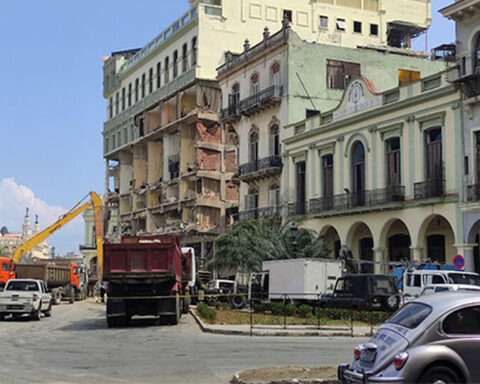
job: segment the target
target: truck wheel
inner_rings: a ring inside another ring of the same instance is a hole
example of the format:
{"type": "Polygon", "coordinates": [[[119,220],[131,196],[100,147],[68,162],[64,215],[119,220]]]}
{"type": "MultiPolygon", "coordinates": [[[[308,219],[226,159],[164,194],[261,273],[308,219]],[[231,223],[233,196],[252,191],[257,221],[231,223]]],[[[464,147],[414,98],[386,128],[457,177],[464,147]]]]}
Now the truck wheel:
{"type": "Polygon", "coordinates": [[[74,304],[75,300],[75,297],[74,296],[70,296],[69,299],[69,304],[74,304]]]}
{"type": "Polygon", "coordinates": [[[51,317],[52,311],[52,305],[51,302],[47,310],[43,312],[46,318],[47,317],[51,317]]]}
{"type": "Polygon", "coordinates": [[[231,297],[231,305],[233,309],[238,309],[236,310],[242,309],[245,307],[246,303],[246,298],[247,297],[243,296],[236,295],[231,297]]]}
{"type": "Polygon", "coordinates": [[[125,326],[127,322],[127,318],[125,317],[107,317],[107,324],[108,328],[111,328],[125,326]]]}
{"type": "MultiPolygon", "coordinates": [[[[31,315],[31,319],[35,321],[39,321],[40,319],[40,309],[39,310],[33,311],[31,315]]],[[[40,305],[39,309],[41,306],[41,303],[40,305]]]]}
{"type": "Polygon", "coordinates": [[[62,294],[60,290],[54,290],[53,292],[52,290],[53,300],[53,304],[55,305],[59,305],[61,302],[62,298],[62,294]]]}
{"type": "Polygon", "coordinates": [[[184,298],[183,301],[183,314],[188,314],[189,310],[190,302],[191,304],[191,299],[189,298],[184,298]]]}
{"type": "Polygon", "coordinates": [[[174,309],[175,315],[170,315],[169,317],[169,321],[170,325],[176,325],[179,323],[181,312],[180,304],[180,300],[178,292],[174,294],[176,295],[174,303],[175,307],[174,309]]]}
{"type": "Polygon", "coordinates": [[[0,321],[4,321],[6,314],[2,313],[0,313],[0,321]]]}

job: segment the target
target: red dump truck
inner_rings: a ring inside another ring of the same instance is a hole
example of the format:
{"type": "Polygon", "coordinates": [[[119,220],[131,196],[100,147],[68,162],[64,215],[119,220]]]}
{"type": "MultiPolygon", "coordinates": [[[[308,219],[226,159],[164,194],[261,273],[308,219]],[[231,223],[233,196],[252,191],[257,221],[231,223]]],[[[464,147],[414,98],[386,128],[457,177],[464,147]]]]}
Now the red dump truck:
{"type": "Polygon", "coordinates": [[[158,236],[154,237],[131,237],[123,238],[121,244],[104,244],[104,268],[103,279],[106,284],[107,298],[106,318],[108,327],[122,326],[127,325],[133,316],[155,316],[165,323],[176,325],[179,321],[181,314],[188,312],[188,300],[182,296],[189,294],[192,280],[194,275],[194,257],[192,252],[186,252],[182,254],[178,237],[166,236],[158,236]]]}

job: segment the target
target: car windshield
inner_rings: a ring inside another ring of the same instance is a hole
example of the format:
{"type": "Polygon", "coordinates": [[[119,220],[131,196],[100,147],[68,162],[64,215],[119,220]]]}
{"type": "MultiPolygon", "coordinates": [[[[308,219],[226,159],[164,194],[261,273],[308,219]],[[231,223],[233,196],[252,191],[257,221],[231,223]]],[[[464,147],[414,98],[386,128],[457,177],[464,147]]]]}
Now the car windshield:
{"type": "Polygon", "coordinates": [[[18,281],[12,281],[7,285],[6,290],[7,291],[37,291],[39,290],[38,286],[36,282],[18,281]]]}
{"type": "Polygon", "coordinates": [[[449,273],[449,278],[450,282],[454,284],[458,284],[475,285],[480,286],[480,277],[474,274],[462,273],[449,273]]]}
{"type": "Polygon", "coordinates": [[[413,329],[419,326],[432,311],[431,307],[427,305],[419,303],[410,303],[405,306],[401,309],[390,319],[389,323],[393,324],[397,324],[410,329],[413,329]]]}
{"type": "Polygon", "coordinates": [[[391,279],[387,277],[376,277],[373,281],[373,291],[376,293],[396,293],[391,279]]]}

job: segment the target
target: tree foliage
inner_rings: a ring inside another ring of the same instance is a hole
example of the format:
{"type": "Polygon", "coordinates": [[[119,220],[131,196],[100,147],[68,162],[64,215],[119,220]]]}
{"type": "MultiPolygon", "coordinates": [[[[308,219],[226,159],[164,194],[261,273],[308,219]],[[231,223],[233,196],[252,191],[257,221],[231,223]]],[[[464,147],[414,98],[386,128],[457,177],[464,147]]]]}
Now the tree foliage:
{"type": "Polygon", "coordinates": [[[261,271],[263,261],[294,258],[294,243],[297,243],[296,258],[325,258],[329,256],[330,251],[321,237],[315,231],[301,227],[296,231],[292,231],[292,225],[296,225],[291,220],[283,224],[276,220],[255,220],[243,221],[235,224],[231,232],[220,235],[215,242],[215,256],[210,265],[216,269],[243,272],[261,271]]]}

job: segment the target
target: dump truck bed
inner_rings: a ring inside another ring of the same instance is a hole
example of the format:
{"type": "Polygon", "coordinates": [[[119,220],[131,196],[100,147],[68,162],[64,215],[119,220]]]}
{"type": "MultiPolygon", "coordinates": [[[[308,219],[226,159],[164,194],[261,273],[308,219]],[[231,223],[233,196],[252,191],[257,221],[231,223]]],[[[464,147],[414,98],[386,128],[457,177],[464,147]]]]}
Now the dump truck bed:
{"type": "Polygon", "coordinates": [[[136,283],[143,284],[159,283],[172,280],[182,282],[181,273],[182,269],[181,264],[181,251],[177,241],[173,239],[166,239],[162,241],[155,241],[140,240],[136,242],[124,242],[120,244],[104,244],[104,280],[111,282],[118,282],[134,284],[136,283]]]}
{"type": "Polygon", "coordinates": [[[66,285],[70,283],[71,277],[70,265],[60,265],[52,263],[45,263],[40,264],[16,264],[15,268],[18,279],[28,279],[43,280],[48,288],[52,288],[66,285]]]}

